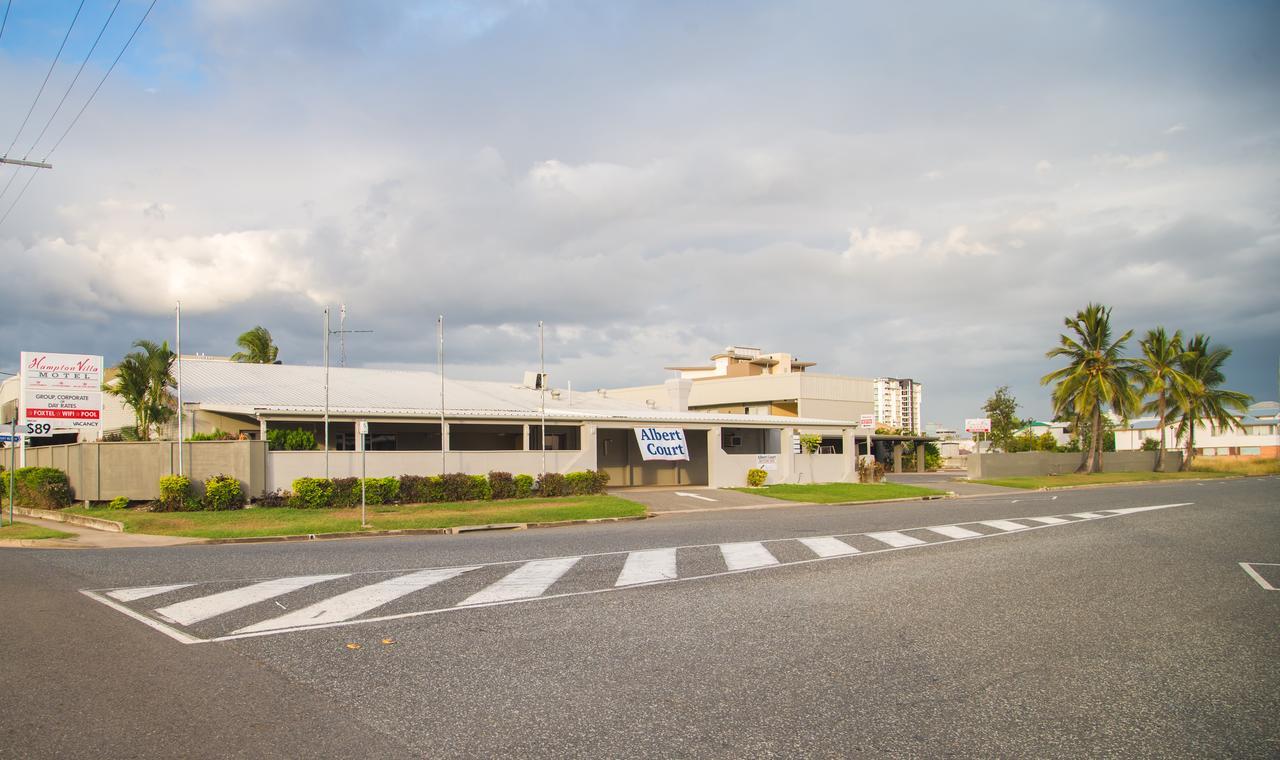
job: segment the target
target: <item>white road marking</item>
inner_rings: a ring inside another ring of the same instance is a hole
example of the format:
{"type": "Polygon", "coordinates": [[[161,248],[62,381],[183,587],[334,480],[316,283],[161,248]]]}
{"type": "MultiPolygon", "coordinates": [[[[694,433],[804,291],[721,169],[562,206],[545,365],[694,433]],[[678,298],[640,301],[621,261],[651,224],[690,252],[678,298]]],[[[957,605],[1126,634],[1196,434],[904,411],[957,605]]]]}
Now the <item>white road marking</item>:
{"type": "Polygon", "coordinates": [[[929,528],[928,530],[950,538],[959,539],[977,537],[984,535],[984,534],[956,526],[939,526],[929,528]]]}
{"type": "Polygon", "coordinates": [[[989,521],[979,521],[980,524],[995,528],[1004,531],[1027,530],[1029,526],[1006,520],[991,520],[989,521]]]}
{"type": "Polygon", "coordinates": [[[498,581],[469,597],[457,605],[461,607],[537,597],[544,593],[550,586],[577,563],[582,557],[569,557],[527,562],[498,581]]]}
{"type": "Polygon", "coordinates": [[[739,570],[778,564],[778,560],[767,550],[761,542],[744,542],[740,543],[721,544],[720,549],[726,564],[729,570],[739,570]]]}
{"type": "Polygon", "coordinates": [[[692,498],[710,502],[716,502],[716,499],[688,492],[675,492],[675,496],[679,496],[692,498]]]}
{"type": "Polygon", "coordinates": [[[904,547],[925,544],[926,542],[920,539],[906,535],[900,532],[888,531],[884,532],[876,532],[864,534],[868,537],[889,545],[895,547],[904,547]]]}
{"type": "Polygon", "coordinates": [[[183,625],[189,625],[322,582],[348,577],[344,574],[301,576],[270,580],[158,608],[154,611],[164,620],[183,625]]]}
{"type": "Polygon", "coordinates": [[[1105,516],[1100,514],[1089,512],[1085,512],[1083,513],[1075,513],[1070,516],[1086,519],[1096,519],[1105,516]]]}
{"type": "Polygon", "coordinates": [[[349,620],[408,594],[458,576],[477,567],[433,568],[393,578],[352,590],[274,618],[238,629],[232,633],[248,633],[295,627],[301,625],[332,623],[349,620]]]}
{"type": "Polygon", "coordinates": [[[859,553],[859,550],[834,537],[810,537],[797,539],[820,557],[833,557],[859,553]]]}
{"type": "Polygon", "coordinates": [[[1239,564],[1263,589],[1273,591],[1280,590],[1271,584],[1260,575],[1253,567],[1254,565],[1261,566],[1280,566],[1280,564],[1274,563],[1252,563],[1240,562],[1239,564]]]}
{"type": "MultiPolygon", "coordinates": [[[[409,619],[471,609],[487,604],[454,605],[328,623],[300,625],[293,628],[244,633],[236,633],[200,638],[188,634],[105,596],[105,592],[121,589],[85,589],[80,592],[92,599],[133,618],[181,643],[188,644],[220,642],[309,630],[409,619]]],[[[719,571],[658,581],[653,583],[682,583],[703,581],[724,576],[757,571],[772,566],[795,566],[830,561],[851,555],[815,557],[781,564],[776,562],[764,565],[719,571]]],[[[506,600],[489,604],[517,604],[572,597],[579,597],[628,590],[633,587],[606,586],[601,588],[568,591],[506,600]]],[[[608,551],[544,560],[523,560],[483,563],[475,567],[493,567],[563,561],[571,565],[584,557],[606,557],[629,553],[622,551],[608,551]]],[[[948,539],[868,550],[852,556],[864,556],[910,550],[915,546],[936,546],[971,539],[948,539]]],[[[1138,512],[1193,505],[1191,501],[1117,510],[1104,510],[1103,518],[1138,512]]],[[[1024,530],[1031,531],[1078,522],[1057,517],[1024,518],[1018,520],[1036,521],[1044,524],[1024,526],[1024,530]]],[[[420,572],[423,568],[405,568],[398,570],[377,570],[359,571],[348,575],[383,575],[393,572],[420,572]]],[[[691,544],[669,548],[673,550],[708,548],[720,546],[716,544],[691,544]]],[[[766,539],[756,543],[763,544],[789,542],[799,540],[793,537],[766,539]]],[[[864,533],[837,534],[831,538],[872,535],[864,533]]],[[[928,530],[936,526],[922,526],[902,529],[906,531],[928,530]]],[[[984,534],[981,538],[1001,536],[1006,533],[984,534]]],[[[255,579],[239,579],[243,584],[255,579]]]]}
{"type": "Polygon", "coordinates": [[[119,601],[126,602],[133,601],[188,587],[194,585],[193,583],[178,584],[143,587],[120,589],[107,592],[106,595],[119,601]]]}
{"type": "Polygon", "coordinates": [[[1056,517],[1032,517],[1028,518],[1019,518],[1031,521],[1041,523],[1045,525],[1055,525],[1066,524],[1072,522],[1068,520],[1056,517]]]}
{"type": "Polygon", "coordinates": [[[665,580],[677,579],[677,550],[673,548],[630,552],[628,555],[623,568],[615,584],[618,587],[665,580]]]}

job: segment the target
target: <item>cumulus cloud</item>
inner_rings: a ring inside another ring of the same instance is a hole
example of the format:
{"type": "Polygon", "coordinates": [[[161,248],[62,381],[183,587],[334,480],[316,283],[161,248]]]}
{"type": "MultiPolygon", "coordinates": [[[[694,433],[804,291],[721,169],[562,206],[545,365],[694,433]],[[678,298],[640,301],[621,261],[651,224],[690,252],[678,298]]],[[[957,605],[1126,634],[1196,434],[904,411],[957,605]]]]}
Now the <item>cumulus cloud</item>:
{"type": "MultiPolygon", "coordinates": [[[[1043,355],[1066,315],[1092,299],[1112,303],[1121,326],[1198,329],[1240,346],[1273,344],[1280,319],[1280,226],[1273,201],[1275,103],[1267,88],[1247,84],[1258,63],[1223,42],[1215,70],[1236,75],[1210,92],[1152,82],[1194,82],[1195,59],[1151,45],[1145,19],[1118,15],[1107,29],[1077,28],[1065,35],[1052,13],[980,9],[926,19],[920,33],[958,34],[993,54],[960,63],[945,47],[921,49],[914,36],[889,34],[849,47],[841,31],[854,25],[902,28],[895,8],[751,9],[727,16],[711,6],[643,4],[601,11],[592,4],[486,2],[424,12],[422,4],[208,1],[187,14],[157,5],[154,36],[140,41],[132,66],[115,74],[69,140],[57,171],[41,177],[0,232],[0,260],[14,263],[30,286],[11,295],[12,318],[0,323],[0,358],[28,348],[96,351],[116,358],[134,338],[168,336],[172,301],[185,304],[184,347],[221,354],[253,323],[270,326],[289,362],[319,361],[319,309],[345,301],[353,324],[376,332],[347,341],[353,364],[431,365],[435,314],[446,314],[451,366],[461,376],[508,380],[537,361],[536,321],[547,320],[552,377],[580,388],[660,382],[663,366],[700,361],[730,342],[758,345],[818,361],[817,371],[918,377],[927,384],[925,417],[951,423],[973,415],[995,386],[1011,384],[1028,414],[1046,414],[1043,355]],[[1178,140],[1177,161],[1143,143],[1166,124],[1146,114],[1185,114],[1188,100],[1207,104],[1178,140]],[[1029,40],[1038,54],[1028,58],[1000,41],[1029,40]]],[[[0,59],[0,98],[19,103],[38,85],[48,61],[0,59]]],[[[1265,393],[1275,372],[1238,349],[1238,388],[1265,393]]],[[[1224,39],[1259,33],[1256,25],[1223,30],[1224,39]]]]}

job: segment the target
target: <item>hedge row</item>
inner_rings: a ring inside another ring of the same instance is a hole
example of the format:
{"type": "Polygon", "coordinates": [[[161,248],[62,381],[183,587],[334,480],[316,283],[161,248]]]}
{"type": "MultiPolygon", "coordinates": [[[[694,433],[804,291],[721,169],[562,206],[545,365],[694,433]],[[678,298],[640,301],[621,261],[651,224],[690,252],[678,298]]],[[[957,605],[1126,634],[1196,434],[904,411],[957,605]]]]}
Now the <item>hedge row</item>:
{"type": "MultiPolygon", "coordinates": [[[[605,491],[609,476],[602,471],[583,471],[566,474],[548,473],[536,480],[530,475],[513,475],[507,472],[495,471],[486,476],[451,473],[440,476],[403,475],[399,477],[365,478],[365,503],[372,505],[450,502],[597,494],[605,491]]],[[[361,478],[311,478],[296,479],[292,485],[292,493],[270,494],[259,502],[259,506],[287,506],[297,508],[337,508],[355,506],[361,503],[361,478]]]]}
{"type": "MultiPolygon", "coordinates": [[[[13,470],[14,484],[14,503],[22,506],[45,509],[60,509],[69,506],[73,500],[73,493],[66,474],[59,469],[44,467],[26,467],[13,470]]],[[[9,494],[9,473],[0,468],[0,496],[7,505],[9,494]]]]}
{"type": "MultiPolygon", "coordinates": [[[[184,475],[169,475],[160,477],[160,498],[153,506],[153,511],[218,511],[242,509],[246,502],[244,491],[240,483],[236,478],[226,475],[214,475],[203,483],[203,496],[197,496],[195,485],[189,477],[184,475]]],[[[116,506],[117,502],[113,500],[112,505],[116,506]]]]}

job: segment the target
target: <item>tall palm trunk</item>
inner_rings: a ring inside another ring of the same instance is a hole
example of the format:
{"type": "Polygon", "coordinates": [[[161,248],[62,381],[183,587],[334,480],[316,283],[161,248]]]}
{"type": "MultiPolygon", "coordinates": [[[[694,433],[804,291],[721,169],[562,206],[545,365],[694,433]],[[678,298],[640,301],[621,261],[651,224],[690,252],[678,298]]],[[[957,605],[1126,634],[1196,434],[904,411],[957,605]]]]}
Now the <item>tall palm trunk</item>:
{"type": "Polygon", "coordinates": [[[1158,472],[1162,471],[1165,445],[1166,405],[1166,400],[1164,394],[1161,394],[1158,399],[1159,408],[1158,412],[1160,431],[1159,447],[1156,452],[1154,471],[1158,472]]]}
{"type": "Polygon", "coordinates": [[[1095,408],[1094,412],[1093,427],[1092,456],[1088,473],[1091,474],[1101,471],[1102,435],[1102,410],[1100,405],[1095,408]]]}
{"type": "Polygon", "coordinates": [[[1193,456],[1195,436],[1196,418],[1192,416],[1189,424],[1184,456],[1179,470],[1186,471],[1191,469],[1191,461],[1193,456]]]}

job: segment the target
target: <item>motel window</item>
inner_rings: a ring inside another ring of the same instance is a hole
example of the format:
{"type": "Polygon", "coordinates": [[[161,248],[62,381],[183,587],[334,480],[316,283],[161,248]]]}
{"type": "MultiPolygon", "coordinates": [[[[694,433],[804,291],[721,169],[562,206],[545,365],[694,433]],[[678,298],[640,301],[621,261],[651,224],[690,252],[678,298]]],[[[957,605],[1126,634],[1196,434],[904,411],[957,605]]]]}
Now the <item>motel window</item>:
{"type": "Polygon", "coordinates": [[[497,451],[524,450],[524,430],[521,424],[470,424],[454,423],[449,425],[449,449],[455,451],[497,451]]]}
{"type": "MultiPolygon", "coordinates": [[[[562,426],[548,425],[544,439],[546,450],[581,450],[581,428],[577,426],[562,426]]],[[[541,426],[531,424],[529,434],[530,450],[538,450],[537,443],[539,439],[541,426]]]]}

